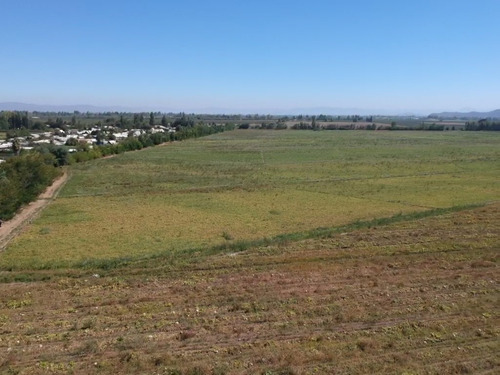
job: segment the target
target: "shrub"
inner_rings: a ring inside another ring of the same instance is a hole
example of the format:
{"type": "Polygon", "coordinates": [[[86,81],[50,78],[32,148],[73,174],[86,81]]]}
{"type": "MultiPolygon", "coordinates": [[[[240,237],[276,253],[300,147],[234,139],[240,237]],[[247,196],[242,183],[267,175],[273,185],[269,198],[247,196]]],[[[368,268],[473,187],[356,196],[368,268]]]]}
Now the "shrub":
{"type": "Polygon", "coordinates": [[[0,165],[0,219],[6,220],[11,218],[22,205],[28,203],[36,198],[39,194],[43,192],[47,186],[51,184],[54,179],[60,172],[53,164],[57,164],[53,155],[49,154],[41,154],[37,152],[31,152],[15,157],[10,158],[7,162],[0,165]]]}

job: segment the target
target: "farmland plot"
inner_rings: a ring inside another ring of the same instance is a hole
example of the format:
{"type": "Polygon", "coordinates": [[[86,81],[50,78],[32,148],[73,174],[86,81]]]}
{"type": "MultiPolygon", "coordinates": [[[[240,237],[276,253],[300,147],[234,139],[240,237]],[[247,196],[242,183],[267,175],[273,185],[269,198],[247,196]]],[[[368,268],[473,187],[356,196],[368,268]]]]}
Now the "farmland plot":
{"type": "Polygon", "coordinates": [[[262,131],[240,130],[125,154],[74,166],[71,178],[59,197],[23,235],[11,243],[0,259],[1,269],[54,268],[85,264],[88,260],[142,259],[152,256],[190,250],[203,250],[214,246],[281,236],[321,228],[335,227],[357,221],[422,211],[495,201],[500,196],[498,186],[500,137],[496,134],[461,132],[401,132],[325,131],[321,132],[295,131],[262,131]]]}
{"type": "Polygon", "coordinates": [[[163,257],[135,262],[113,269],[24,270],[0,273],[0,372],[24,374],[126,374],[319,374],[448,374],[467,373],[498,374],[500,367],[498,353],[499,331],[498,298],[499,203],[437,216],[333,234],[327,237],[251,248],[239,253],[178,253],[175,258],[163,257]]]}

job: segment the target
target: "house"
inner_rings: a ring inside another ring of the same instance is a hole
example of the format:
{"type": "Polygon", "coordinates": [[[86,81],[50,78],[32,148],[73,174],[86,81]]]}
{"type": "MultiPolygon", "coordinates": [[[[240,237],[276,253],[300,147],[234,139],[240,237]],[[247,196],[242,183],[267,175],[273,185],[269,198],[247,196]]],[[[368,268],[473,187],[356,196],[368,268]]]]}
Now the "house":
{"type": "Polygon", "coordinates": [[[3,142],[5,143],[0,143],[0,151],[11,150],[13,145],[13,143],[11,142],[3,142]]]}

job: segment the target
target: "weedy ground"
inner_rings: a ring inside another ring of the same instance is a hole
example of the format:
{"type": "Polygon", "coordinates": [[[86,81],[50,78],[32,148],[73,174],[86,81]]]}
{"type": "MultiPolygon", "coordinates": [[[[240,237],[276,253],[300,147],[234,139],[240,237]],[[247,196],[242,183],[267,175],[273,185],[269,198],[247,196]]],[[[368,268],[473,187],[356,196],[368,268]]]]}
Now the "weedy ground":
{"type": "Polygon", "coordinates": [[[241,252],[197,253],[179,253],[174,261],[164,258],[134,262],[112,269],[76,269],[7,271],[1,272],[0,297],[0,372],[18,374],[107,374],[126,373],[149,374],[359,374],[373,373],[422,374],[495,374],[500,370],[499,346],[498,281],[499,222],[500,204],[492,204],[482,207],[414,220],[332,234],[325,237],[250,248],[241,252]]]}
{"type": "Polygon", "coordinates": [[[157,254],[190,249],[197,249],[288,234],[402,214],[494,201],[498,199],[499,152],[500,137],[496,134],[463,132],[265,131],[240,130],[120,155],[114,158],[76,165],[72,171],[72,177],[59,197],[29,229],[26,233],[11,244],[0,258],[0,269],[47,268],[74,266],[91,259],[107,260],[121,258],[137,259],[157,254]]]}
{"type": "Polygon", "coordinates": [[[498,135],[482,133],[370,132],[252,132],[238,131],[137,152],[74,167],[72,178],[58,198],[0,257],[0,373],[17,374],[373,374],[495,374],[500,371],[498,262],[500,229],[498,194],[498,135]]]}

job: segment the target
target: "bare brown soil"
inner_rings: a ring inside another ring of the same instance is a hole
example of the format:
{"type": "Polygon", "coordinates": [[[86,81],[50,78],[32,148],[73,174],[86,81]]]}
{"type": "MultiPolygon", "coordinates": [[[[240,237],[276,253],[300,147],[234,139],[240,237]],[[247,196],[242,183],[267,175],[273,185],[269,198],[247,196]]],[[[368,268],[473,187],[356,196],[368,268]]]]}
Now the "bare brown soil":
{"type": "Polygon", "coordinates": [[[20,233],[25,226],[30,223],[32,219],[36,217],[47,204],[57,196],[57,194],[68,179],[68,174],[67,170],[64,170],[62,175],[55,180],[52,185],[47,188],[38,198],[37,200],[30,203],[19,211],[14,218],[8,221],[4,221],[0,229],[0,251],[5,248],[9,241],[11,241],[16,235],[20,233]]]}
{"type": "Polygon", "coordinates": [[[385,374],[495,374],[500,372],[498,262],[500,230],[500,203],[481,208],[415,221],[339,234],[330,238],[293,242],[285,245],[256,248],[239,253],[211,255],[187,254],[176,259],[160,258],[112,270],[82,269],[71,270],[0,272],[0,372],[24,374],[42,373],[107,374],[385,374]]]}

